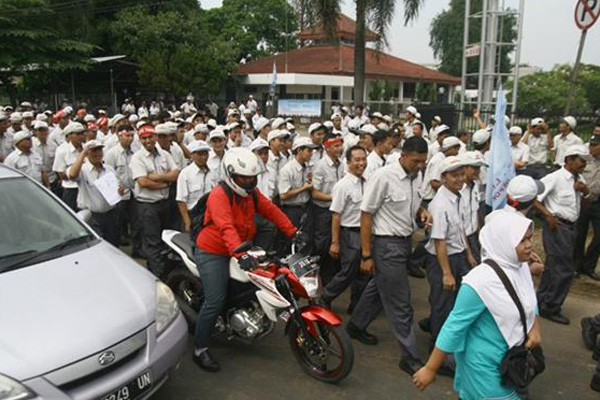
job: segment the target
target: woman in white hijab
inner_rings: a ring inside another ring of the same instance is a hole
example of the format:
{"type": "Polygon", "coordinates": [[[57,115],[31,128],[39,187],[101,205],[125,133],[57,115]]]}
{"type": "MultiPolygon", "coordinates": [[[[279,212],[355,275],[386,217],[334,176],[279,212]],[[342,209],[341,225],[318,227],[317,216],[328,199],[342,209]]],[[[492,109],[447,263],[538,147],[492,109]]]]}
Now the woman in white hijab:
{"type": "MultiPolygon", "coordinates": [[[[518,310],[516,306],[493,269],[483,262],[467,274],[463,279],[454,308],[442,328],[433,351],[426,365],[413,375],[413,382],[422,391],[435,380],[435,376],[447,353],[453,353],[456,360],[456,372],[454,386],[462,400],[500,399],[507,400],[520,398],[514,389],[501,385],[500,364],[508,349],[523,342],[524,336],[518,310]]],[[[492,218],[480,231],[480,241],[487,258],[495,261],[508,276],[518,295],[526,315],[528,335],[527,347],[533,347],[541,343],[540,325],[538,320],[536,295],[527,262],[531,256],[532,248],[533,222],[518,213],[506,213],[500,218],[492,218]]]]}

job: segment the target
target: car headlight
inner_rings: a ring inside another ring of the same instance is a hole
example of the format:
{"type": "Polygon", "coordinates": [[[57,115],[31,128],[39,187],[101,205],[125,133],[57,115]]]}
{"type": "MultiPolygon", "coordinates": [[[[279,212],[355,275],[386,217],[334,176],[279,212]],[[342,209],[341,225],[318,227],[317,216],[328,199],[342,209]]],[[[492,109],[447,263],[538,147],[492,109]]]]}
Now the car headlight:
{"type": "Polygon", "coordinates": [[[34,397],[34,393],[26,387],[15,380],[4,375],[0,374],[0,400],[22,400],[29,399],[34,397]]]}
{"type": "Polygon", "coordinates": [[[156,329],[159,336],[173,321],[177,316],[179,312],[179,308],[173,292],[168,286],[158,280],[156,283],[156,329]]]}

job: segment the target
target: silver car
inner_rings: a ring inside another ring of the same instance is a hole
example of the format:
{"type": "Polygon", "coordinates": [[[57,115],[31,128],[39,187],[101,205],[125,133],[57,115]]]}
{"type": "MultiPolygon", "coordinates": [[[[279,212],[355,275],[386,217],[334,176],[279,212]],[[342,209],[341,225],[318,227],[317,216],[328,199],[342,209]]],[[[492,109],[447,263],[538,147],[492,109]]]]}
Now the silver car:
{"type": "Polygon", "coordinates": [[[0,400],[45,399],[59,400],[66,399],[126,400],[147,399],[165,382],[178,366],[186,345],[187,325],[169,288],[123,253],[100,238],[79,218],[51,193],[24,175],[0,164],[0,400]]]}

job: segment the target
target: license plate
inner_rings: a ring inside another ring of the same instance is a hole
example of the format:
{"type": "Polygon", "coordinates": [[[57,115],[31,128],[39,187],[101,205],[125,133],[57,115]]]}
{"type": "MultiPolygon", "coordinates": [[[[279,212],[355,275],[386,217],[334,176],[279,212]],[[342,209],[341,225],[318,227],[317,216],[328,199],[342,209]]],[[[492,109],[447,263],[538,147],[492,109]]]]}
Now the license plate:
{"type": "Polygon", "coordinates": [[[150,371],[145,371],[135,379],[129,382],[125,385],[111,393],[101,398],[100,400],[133,400],[137,398],[152,388],[152,381],[150,371]]]}

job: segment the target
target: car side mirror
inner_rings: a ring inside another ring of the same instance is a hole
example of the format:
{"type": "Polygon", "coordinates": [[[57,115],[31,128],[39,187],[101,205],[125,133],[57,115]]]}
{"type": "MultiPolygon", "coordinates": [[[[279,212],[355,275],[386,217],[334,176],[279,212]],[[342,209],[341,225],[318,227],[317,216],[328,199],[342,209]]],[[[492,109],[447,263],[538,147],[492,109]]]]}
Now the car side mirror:
{"type": "Polygon", "coordinates": [[[91,211],[87,210],[81,210],[76,213],[78,214],[76,214],[79,219],[84,222],[87,223],[91,220],[92,215],[91,211]]]}

